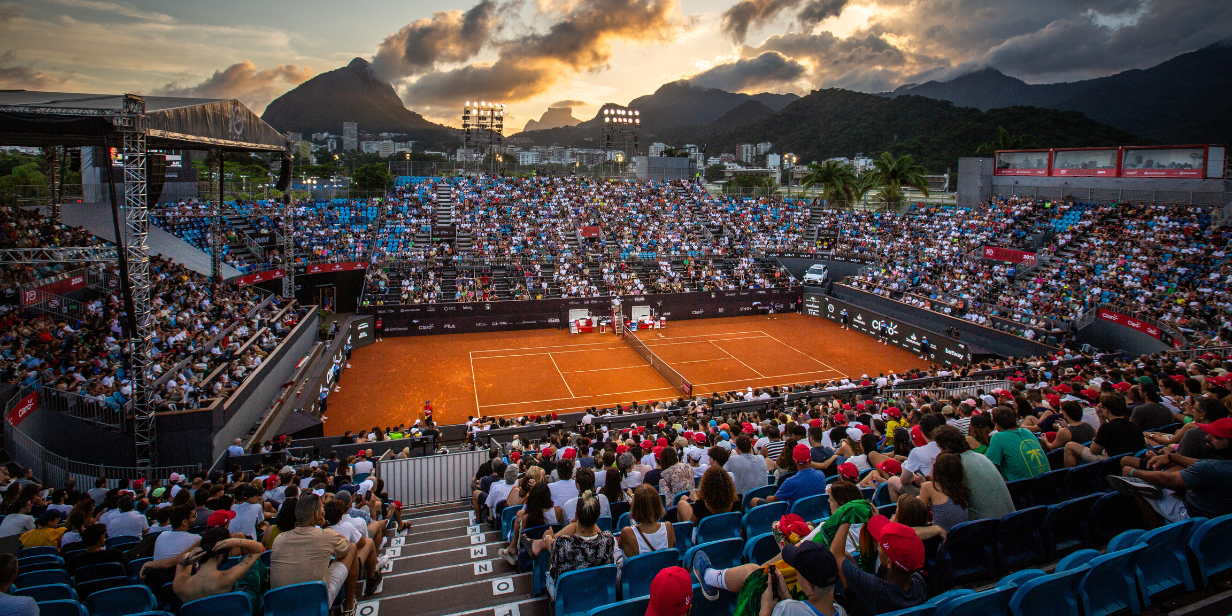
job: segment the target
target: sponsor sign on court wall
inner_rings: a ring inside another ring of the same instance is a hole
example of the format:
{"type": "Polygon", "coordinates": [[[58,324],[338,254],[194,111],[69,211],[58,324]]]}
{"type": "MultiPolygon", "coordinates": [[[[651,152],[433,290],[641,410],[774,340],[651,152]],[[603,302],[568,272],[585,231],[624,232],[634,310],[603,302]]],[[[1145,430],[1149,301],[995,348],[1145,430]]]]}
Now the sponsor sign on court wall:
{"type": "Polygon", "coordinates": [[[968,346],[937,333],[931,333],[919,328],[839,300],[818,294],[805,294],[803,300],[803,310],[806,315],[824,317],[835,322],[840,322],[843,309],[848,312],[848,326],[852,329],[876,337],[878,328],[890,344],[907,350],[917,355],[924,355],[928,360],[947,365],[971,362],[971,354],[968,346]],[[927,348],[923,347],[927,339],[927,348]]]}

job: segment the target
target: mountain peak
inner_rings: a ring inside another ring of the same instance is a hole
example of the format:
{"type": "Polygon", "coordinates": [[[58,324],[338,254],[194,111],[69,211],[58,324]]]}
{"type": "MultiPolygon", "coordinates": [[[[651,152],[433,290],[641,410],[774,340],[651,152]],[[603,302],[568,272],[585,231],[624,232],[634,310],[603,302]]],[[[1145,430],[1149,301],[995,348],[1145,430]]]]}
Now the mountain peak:
{"type": "Polygon", "coordinates": [[[367,71],[370,67],[370,63],[365,59],[361,57],[354,57],[346,67],[348,69],[357,71],[362,70],[367,71]]]}

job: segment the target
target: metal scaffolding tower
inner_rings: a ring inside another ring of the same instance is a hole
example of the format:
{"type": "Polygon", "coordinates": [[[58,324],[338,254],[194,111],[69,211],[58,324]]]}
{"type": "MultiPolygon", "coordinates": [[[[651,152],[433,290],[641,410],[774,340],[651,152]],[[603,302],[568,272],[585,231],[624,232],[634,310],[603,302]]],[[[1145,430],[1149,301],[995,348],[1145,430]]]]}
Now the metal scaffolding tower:
{"type": "Polygon", "coordinates": [[[122,113],[112,120],[123,138],[124,186],[124,213],[127,233],[123,241],[127,258],[137,330],[130,342],[131,382],[134,407],[134,436],[137,467],[151,468],[157,458],[155,435],[155,416],[148,370],[151,359],[153,331],[153,322],[150,309],[151,289],[147,240],[149,229],[147,203],[146,140],[149,129],[144,100],[138,96],[125,94],[122,113]]]}
{"type": "Polygon", "coordinates": [[[211,281],[216,283],[221,281],[222,252],[224,248],[222,224],[222,215],[224,192],[224,155],[221,149],[210,150],[209,165],[211,176],[209,201],[211,205],[210,210],[210,231],[211,281]]]}

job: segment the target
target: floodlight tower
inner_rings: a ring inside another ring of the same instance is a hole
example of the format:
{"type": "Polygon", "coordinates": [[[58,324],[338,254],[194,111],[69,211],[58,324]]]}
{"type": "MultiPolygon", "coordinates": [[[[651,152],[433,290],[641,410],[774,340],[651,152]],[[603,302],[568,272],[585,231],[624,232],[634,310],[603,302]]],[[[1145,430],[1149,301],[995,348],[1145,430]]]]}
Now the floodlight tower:
{"type": "Polygon", "coordinates": [[[472,150],[479,154],[477,170],[481,168],[484,150],[492,157],[492,170],[494,174],[502,152],[503,134],[503,120],[506,104],[484,101],[466,101],[462,119],[462,126],[464,133],[464,155],[469,156],[472,150]]]}
{"type": "Polygon", "coordinates": [[[605,107],[602,112],[604,121],[602,127],[601,141],[606,158],[610,157],[609,153],[618,141],[621,145],[621,162],[626,162],[631,155],[629,151],[629,141],[632,140],[632,154],[636,154],[639,148],[641,118],[639,110],[605,107]]]}

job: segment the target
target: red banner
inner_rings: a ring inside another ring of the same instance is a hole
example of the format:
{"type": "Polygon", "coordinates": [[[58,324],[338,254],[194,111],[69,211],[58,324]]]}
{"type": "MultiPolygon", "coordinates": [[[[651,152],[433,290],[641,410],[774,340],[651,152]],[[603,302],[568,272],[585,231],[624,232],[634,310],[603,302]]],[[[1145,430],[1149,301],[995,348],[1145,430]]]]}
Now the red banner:
{"type": "Polygon", "coordinates": [[[1100,308],[1097,314],[1098,318],[1127,326],[1138,331],[1151,336],[1157,339],[1161,339],[1161,332],[1159,328],[1140,320],[1115,312],[1100,308]]]}
{"type": "Polygon", "coordinates": [[[306,274],[326,273],[344,271],[362,270],[368,267],[368,262],[345,262],[341,263],[318,263],[306,265],[306,274]]]}
{"type": "Polygon", "coordinates": [[[1036,253],[1029,252],[1013,249],[991,246],[985,246],[982,253],[984,258],[1001,261],[1024,264],[1028,266],[1032,266],[1036,264],[1036,253]]]}
{"type": "Polygon", "coordinates": [[[26,288],[22,290],[21,299],[23,305],[30,305],[38,302],[41,298],[40,292],[58,295],[64,295],[68,293],[86,287],[86,278],[84,272],[67,276],[59,280],[35,287],[26,288]]]}
{"type": "Polygon", "coordinates": [[[285,275],[284,269],[277,269],[253,273],[238,277],[235,281],[236,285],[242,287],[251,286],[269,280],[282,279],[285,275]]]}
{"type": "Polygon", "coordinates": [[[585,226],[577,228],[581,237],[585,238],[600,237],[601,233],[601,228],[598,226],[585,226]]]}
{"type": "Polygon", "coordinates": [[[1051,176],[1057,176],[1080,177],[1116,177],[1118,171],[1114,168],[1099,168],[1093,169],[1089,168],[1085,169],[1077,168],[1053,168],[1051,176]]]}
{"type": "Polygon", "coordinates": [[[38,408],[38,392],[37,389],[22,399],[10,412],[8,416],[8,420],[11,425],[15,427],[19,425],[31,412],[38,408]]]}

